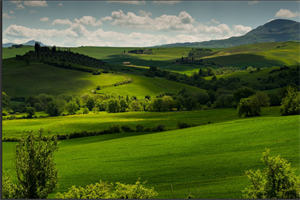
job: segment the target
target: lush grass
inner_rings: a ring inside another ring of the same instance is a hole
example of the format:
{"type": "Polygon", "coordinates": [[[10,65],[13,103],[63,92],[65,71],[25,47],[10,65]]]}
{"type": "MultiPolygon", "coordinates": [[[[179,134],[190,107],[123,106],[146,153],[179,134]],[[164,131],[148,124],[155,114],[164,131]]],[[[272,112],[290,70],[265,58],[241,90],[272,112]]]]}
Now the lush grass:
{"type": "Polygon", "coordinates": [[[34,47],[32,46],[22,46],[24,47],[16,48],[2,48],[2,59],[5,59],[15,57],[17,55],[23,55],[27,52],[31,50],[34,50],[34,47]]]}
{"type": "Polygon", "coordinates": [[[155,96],[163,92],[177,92],[184,87],[188,90],[196,91],[201,89],[183,84],[161,78],[151,78],[132,74],[118,73],[103,73],[100,75],[93,75],[90,73],[60,68],[49,65],[38,63],[30,63],[28,66],[25,62],[12,59],[6,59],[3,63],[3,90],[10,96],[22,96],[37,95],[41,93],[53,94],[54,95],[64,94],[73,95],[92,94],[91,91],[96,89],[97,86],[110,86],[116,83],[131,79],[132,79],[132,82],[128,84],[117,86],[107,87],[97,92],[100,93],[136,96],[141,98],[147,96],[145,95],[155,96]]]}
{"type": "MultiPolygon", "coordinates": [[[[241,198],[241,191],[247,184],[247,179],[244,174],[244,170],[261,168],[262,164],[260,160],[261,154],[266,148],[270,148],[273,155],[279,154],[290,161],[298,174],[300,173],[299,144],[300,139],[299,128],[299,116],[289,116],[285,117],[261,117],[237,120],[178,130],[143,135],[115,138],[109,135],[67,140],[59,143],[59,150],[55,157],[59,174],[59,185],[56,191],[65,191],[72,185],[84,185],[95,182],[100,179],[108,181],[119,181],[132,184],[139,176],[143,180],[147,180],[149,185],[153,185],[159,193],[159,198],[185,198],[190,192],[197,198],[241,198]]],[[[4,171],[13,175],[14,155],[15,143],[3,143],[4,171]]]]}
{"type": "MultiPolygon", "coordinates": [[[[83,115],[82,114],[66,116],[32,119],[3,120],[3,137],[9,138],[12,137],[19,137],[23,135],[25,131],[29,131],[31,130],[37,132],[40,128],[44,129],[47,134],[66,134],[75,132],[90,131],[101,131],[113,125],[128,125],[134,128],[139,124],[152,128],[160,124],[165,125],[167,129],[173,129],[177,128],[177,122],[185,122],[191,125],[197,125],[206,124],[209,122],[213,123],[232,120],[238,118],[236,109],[213,109],[211,110],[177,112],[139,112],[115,113],[108,113],[104,112],[87,114],[83,115]]],[[[279,107],[269,107],[263,109],[262,116],[279,116],[279,107]]]]}

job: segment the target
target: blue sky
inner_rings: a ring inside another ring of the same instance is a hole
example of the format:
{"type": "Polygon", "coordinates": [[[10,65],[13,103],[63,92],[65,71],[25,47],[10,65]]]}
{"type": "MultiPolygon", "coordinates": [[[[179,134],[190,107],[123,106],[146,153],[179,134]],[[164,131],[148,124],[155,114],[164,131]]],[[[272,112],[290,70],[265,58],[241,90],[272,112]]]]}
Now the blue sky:
{"type": "Polygon", "coordinates": [[[3,43],[11,42],[18,43],[25,42],[32,39],[40,41],[48,45],[67,46],[148,46],[179,42],[188,42],[205,41],[213,39],[222,39],[242,35],[255,28],[273,19],[284,18],[299,21],[300,17],[300,3],[296,1],[201,1],[181,1],[177,0],[169,1],[53,1],[26,1],[19,0],[15,1],[3,1],[3,43]]]}

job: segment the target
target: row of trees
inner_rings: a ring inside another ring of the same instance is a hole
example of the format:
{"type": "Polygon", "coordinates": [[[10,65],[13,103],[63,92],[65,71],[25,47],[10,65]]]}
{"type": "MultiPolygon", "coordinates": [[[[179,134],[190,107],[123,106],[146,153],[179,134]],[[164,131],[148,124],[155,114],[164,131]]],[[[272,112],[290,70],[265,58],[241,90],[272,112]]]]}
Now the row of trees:
{"type": "Polygon", "coordinates": [[[183,89],[176,93],[164,93],[154,97],[147,96],[139,99],[134,96],[130,97],[97,94],[93,95],[74,96],[60,95],[55,97],[47,94],[41,94],[37,96],[30,96],[20,103],[11,103],[9,96],[4,92],[2,93],[3,99],[3,114],[6,115],[5,112],[16,113],[27,113],[27,118],[32,118],[36,111],[43,111],[51,116],[55,116],[80,113],[86,114],[90,111],[98,112],[99,111],[106,111],[110,113],[126,112],[131,111],[147,111],[156,112],[177,111],[192,110],[214,108],[238,108],[239,115],[247,117],[260,115],[260,108],[266,106],[281,105],[281,115],[299,114],[299,109],[300,99],[298,91],[295,87],[290,86],[278,91],[277,94],[269,94],[259,91],[257,92],[249,87],[243,87],[238,89],[233,92],[225,90],[220,90],[216,92],[212,90],[208,91],[200,91],[194,92],[183,89]]]}

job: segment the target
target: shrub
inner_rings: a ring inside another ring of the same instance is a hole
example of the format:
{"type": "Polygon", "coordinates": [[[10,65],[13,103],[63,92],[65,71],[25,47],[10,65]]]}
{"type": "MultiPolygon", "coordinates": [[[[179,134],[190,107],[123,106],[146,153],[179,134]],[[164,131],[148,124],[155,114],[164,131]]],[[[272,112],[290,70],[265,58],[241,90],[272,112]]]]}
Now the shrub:
{"type": "Polygon", "coordinates": [[[280,109],[281,115],[289,115],[300,114],[300,95],[297,91],[296,88],[290,87],[288,87],[286,96],[282,99],[281,107],[280,109]]]}
{"type": "Polygon", "coordinates": [[[122,125],[121,128],[124,132],[133,132],[133,130],[127,125],[122,125]]]}
{"type": "Polygon", "coordinates": [[[40,129],[39,136],[34,136],[31,132],[26,138],[22,138],[20,142],[16,145],[16,168],[18,184],[18,191],[21,198],[46,198],[54,189],[56,185],[57,181],[57,172],[54,161],[53,156],[54,151],[57,150],[57,141],[55,137],[42,137],[42,132],[40,129]]]}
{"type": "Polygon", "coordinates": [[[131,111],[141,111],[142,110],[142,106],[141,105],[138,101],[134,100],[130,103],[129,108],[131,111]]]}
{"type": "Polygon", "coordinates": [[[158,195],[158,194],[153,188],[149,188],[145,187],[145,183],[141,183],[139,180],[134,184],[125,184],[117,182],[116,184],[104,182],[100,180],[100,181],[94,184],[91,184],[84,187],[80,187],[72,186],[67,192],[63,193],[57,193],[55,198],[62,199],[147,199],[152,198],[158,195]]]}
{"type": "Polygon", "coordinates": [[[26,108],[27,118],[32,118],[35,113],[35,109],[32,107],[28,107],[26,108]]]}
{"type": "Polygon", "coordinates": [[[121,131],[120,126],[118,125],[114,125],[109,128],[110,133],[120,133],[121,131]]]}
{"type": "Polygon", "coordinates": [[[179,129],[191,127],[192,126],[184,122],[179,122],[178,121],[177,126],[179,129]]]}
{"type": "Polygon", "coordinates": [[[165,125],[160,125],[162,124],[158,125],[154,128],[153,127],[153,131],[158,132],[164,131],[165,129],[165,125]]]}
{"type": "Polygon", "coordinates": [[[144,130],[144,126],[139,124],[137,125],[136,126],[136,132],[143,132],[144,130]]]}
{"type": "Polygon", "coordinates": [[[238,113],[240,117],[244,116],[245,117],[259,116],[260,114],[260,105],[257,99],[258,98],[252,97],[250,98],[242,98],[238,106],[238,113]]]}
{"type": "Polygon", "coordinates": [[[83,114],[88,114],[89,113],[89,109],[86,107],[84,107],[83,110],[83,114]]]}
{"type": "Polygon", "coordinates": [[[3,175],[2,180],[2,198],[5,199],[16,199],[20,198],[19,194],[18,193],[18,188],[16,184],[12,182],[12,181],[9,176],[3,175]]]}
{"type": "Polygon", "coordinates": [[[290,163],[289,163],[284,159],[279,156],[270,156],[270,151],[266,150],[263,154],[262,159],[261,159],[265,166],[264,171],[258,170],[254,171],[252,170],[246,171],[246,175],[250,181],[250,185],[243,190],[244,198],[251,199],[278,199],[276,198],[283,199],[291,199],[300,197],[300,193],[299,189],[300,179],[295,175],[294,171],[291,167],[290,163]]]}
{"type": "Polygon", "coordinates": [[[94,108],[95,104],[95,102],[93,98],[92,97],[88,97],[86,104],[86,106],[90,111],[94,108]]]}

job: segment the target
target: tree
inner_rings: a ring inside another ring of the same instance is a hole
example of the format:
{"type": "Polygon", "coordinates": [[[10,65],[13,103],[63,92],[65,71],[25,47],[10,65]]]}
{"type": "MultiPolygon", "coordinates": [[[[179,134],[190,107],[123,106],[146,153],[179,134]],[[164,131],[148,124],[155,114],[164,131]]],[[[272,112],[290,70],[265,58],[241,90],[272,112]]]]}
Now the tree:
{"type": "Polygon", "coordinates": [[[139,102],[135,100],[131,102],[129,106],[130,110],[133,111],[141,111],[142,109],[140,102],[139,102]]]}
{"type": "Polygon", "coordinates": [[[243,98],[241,99],[239,104],[238,105],[238,113],[240,117],[245,116],[245,117],[258,116],[260,115],[260,105],[257,99],[258,98],[252,97],[248,97],[250,98],[243,98]]]}
{"type": "Polygon", "coordinates": [[[10,105],[10,98],[3,90],[2,93],[2,104],[3,108],[8,109],[10,105]]]}
{"type": "Polygon", "coordinates": [[[57,150],[57,141],[56,137],[42,137],[42,130],[40,130],[38,136],[34,136],[31,132],[26,138],[22,138],[20,142],[16,145],[16,168],[18,184],[18,191],[22,199],[23,198],[46,198],[54,189],[56,185],[57,181],[57,172],[54,161],[53,157],[53,153],[57,150]]]}
{"type": "Polygon", "coordinates": [[[77,110],[78,112],[79,108],[79,107],[76,101],[73,100],[69,101],[66,105],[66,109],[69,114],[75,114],[77,110]]]}
{"type": "Polygon", "coordinates": [[[108,101],[107,110],[107,112],[111,113],[115,113],[120,112],[120,108],[121,108],[119,101],[120,100],[114,99],[112,99],[108,101]]]}
{"type": "Polygon", "coordinates": [[[244,88],[241,88],[235,91],[234,94],[233,94],[236,101],[236,102],[240,102],[240,99],[249,97],[254,94],[255,94],[255,91],[253,89],[246,87],[242,87],[244,88]]]}
{"type": "Polygon", "coordinates": [[[280,109],[281,115],[289,115],[300,114],[300,94],[298,93],[296,88],[292,87],[288,87],[286,96],[282,99],[281,107],[280,109]]]}
{"type": "Polygon", "coordinates": [[[28,107],[26,108],[27,118],[32,118],[35,113],[35,109],[32,107],[28,107]]]}
{"type": "Polygon", "coordinates": [[[262,159],[261,159],[265,167],[262,171],[258,169],[257,171],[250,170],[246,171],[246,175],[250,181],[250,185],[243,190],[244,198],[251,199],[270,199],[272,198],[287,199],[300,198],[300,193],[299,189],[300,179],[295,175],[294,171],[291,167],[290,163],[286,160],[278,156],[270,156],[270,150],[266,150],[263,154],[262,159]]]}
{"type": "Polygon", "coordinates": [[[40,44],[37,42],[35,42],[35,52],[37,56],[38,58],[40,54],[40,44]]]}
{"type": "Polygon", "coordinates": [[[90,96],[87,100],[86,104],[87,108],[91,111],[94,107],[95,106],[95,102],[93,98],[91,97],[90,96]]]}
{"type": "Polygon", "coordinates": [[[266,93],[259,91],[260,92],[256,92],[255,97],[259,103],[260,106],[269,106],[270,104],[270,99],[268,95],[266,93]]]}
{"type": "Polygon", "coordinates": [[[128,107],[128,102],[127,104],[126,100],[122,99],[120,101],[120,112],[125,112],[126,111],[128,107]]]}
{"type": "Polygon", "coordinates": [[[11,178],[4,174],[2,177],[2,198],[5,199],[15,199],[20,198],[20,197],[18,193],[18,188],[16,184],[12,182],[11,178]]]}
{"type": "Polygon", "coordinates": [[[57,116],[61,115],[61,114],[64,110],[65,103],[64,101],[60,99],[61,100],[54,100],[49,103],[48,104],[46,109],[46,113],[47,113],[51,116],[57,116]]]}

